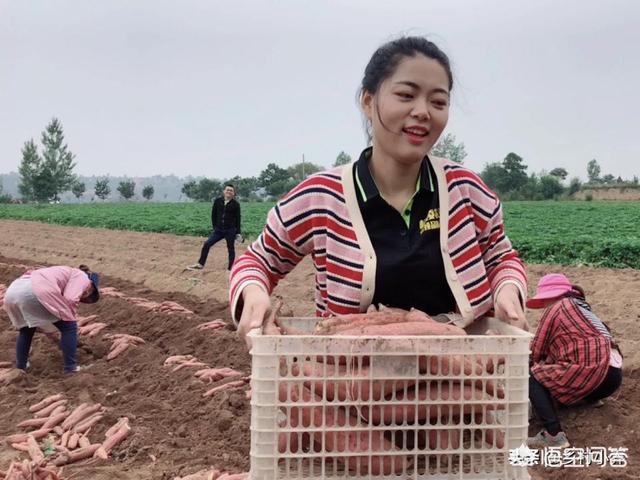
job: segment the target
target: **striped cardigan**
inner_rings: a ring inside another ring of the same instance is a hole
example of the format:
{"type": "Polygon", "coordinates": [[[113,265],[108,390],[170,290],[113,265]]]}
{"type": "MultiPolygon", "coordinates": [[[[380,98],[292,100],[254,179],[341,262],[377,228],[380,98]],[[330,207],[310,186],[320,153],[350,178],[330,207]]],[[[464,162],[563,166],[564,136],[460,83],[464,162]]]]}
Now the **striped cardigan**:
{"type": "Polygon", "coordinates": [[[560,403],[570,405],[586,397],[602,383],[609,369],[612,341],[610,334],[605,335],[591,322],[580,308],[578,300],[571,298],[564,298],[547,309],[540,320],[536,333],[531,345],[532,374],[552,395],[560,403]]]}
{"type": "MultiPolygon", "coordinates": [[[[247,284],[256,283],[270,293],[282,277],[288,273],[307,255],[311,254],[315,269],[315,304],[318,316],[363,312],[371,303],[375,290],[376,256],[359,209],[351,164],[310,176],[291,191],[269,212],[265,228],[260,236],[234,264],[230,279],[230,304],[233,318],[237,323],[242,308],[241,291],[247,284]]],[[[439,186],[440,219],[441,224],[440,241],[446,276],[465,326],[493,308],[493,295],[505,282],[518,285],[523,303],[526,296],[526,277],[523,264],[504,232],[501,205],[496,195],[490,191],[477,175],[456,163],[430,156],[439,186]]]]}

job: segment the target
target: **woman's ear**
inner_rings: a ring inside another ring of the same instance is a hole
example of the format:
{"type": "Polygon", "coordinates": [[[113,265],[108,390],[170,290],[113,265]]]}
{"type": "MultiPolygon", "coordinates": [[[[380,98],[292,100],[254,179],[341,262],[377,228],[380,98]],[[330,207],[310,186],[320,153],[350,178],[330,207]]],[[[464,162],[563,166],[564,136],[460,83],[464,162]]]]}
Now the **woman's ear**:
{"type": "Polygon", "coordinates": [[[363,112],[367,118],[370,122],[373,116],[374,106],[374,95],[364,89],[361,95],[361,107],[363,112]]]}

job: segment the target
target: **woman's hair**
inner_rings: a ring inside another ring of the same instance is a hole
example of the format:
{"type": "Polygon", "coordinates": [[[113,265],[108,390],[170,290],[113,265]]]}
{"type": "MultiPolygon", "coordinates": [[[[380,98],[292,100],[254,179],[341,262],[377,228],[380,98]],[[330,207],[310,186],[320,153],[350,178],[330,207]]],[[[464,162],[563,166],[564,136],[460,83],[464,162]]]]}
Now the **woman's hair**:
{"type": "Polygon", "coordinates": [[[91,269],[86,265],[82,264],[77,268],[79,269],[86,273],[91,273],[91,269]]]}
{"type": "Polygon", "coordinates": [[[581,300],[586,301],[585,293],[582,287],[581,287],[577,285],[572,285],[572,289],[562,296],[565,297],[576,298],[581,300]]]}
{"type": "Polygon", "coordinates": [[[383,81],[392,76],[401,60],[406,57],[413,57],[417,54],[421,54],[428,58],[435,60],[444,68],[449,80],[449,90],[451,91],[453,87],[453,77],[448,56],[435,44],[423,37],[409,36],[411,37],[402,37],[384,44],[375,51],[368,63],[365,69],[359,94],[365,91],[375,94],[383,81]]]}
{"type": "MultiPolygon", "coordinates": [[[[395,40],[385,43],[375,51],[365,68],[364,75],[358,93],[358,99],[361,99],[364,91],[374,95],[384,81],[393,75],[401,60],[407,57],[413,57],[419,54],[436,61],[444,68],[449,80],[449,92],[453,87],[453,76],[448,56],[434,43],[423,37],[411,36],[407,37],[403,36],[395,40]]],[[[370,143],[372,138],[370,122],[365,119],[364,126],[370,143]]]]}

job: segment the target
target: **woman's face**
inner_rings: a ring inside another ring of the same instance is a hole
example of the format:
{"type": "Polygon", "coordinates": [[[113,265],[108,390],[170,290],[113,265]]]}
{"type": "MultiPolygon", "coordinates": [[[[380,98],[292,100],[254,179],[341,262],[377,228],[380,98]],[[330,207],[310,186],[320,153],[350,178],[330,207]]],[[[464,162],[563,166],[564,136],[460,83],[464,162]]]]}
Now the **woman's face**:
{"type": "Polygon", "coordinates": [[[403,164],[409,164],[420,162],[433,146],[446,126],[449,112],[449,79],[445,70],[438,61],[417,54],[413,57],[406,57],[400,61],[393,75],[382,82],[375,95],[365,91],[361,99],[363,111],[372,124],[372,136],[374,152],[379,151],[403,164]]]}

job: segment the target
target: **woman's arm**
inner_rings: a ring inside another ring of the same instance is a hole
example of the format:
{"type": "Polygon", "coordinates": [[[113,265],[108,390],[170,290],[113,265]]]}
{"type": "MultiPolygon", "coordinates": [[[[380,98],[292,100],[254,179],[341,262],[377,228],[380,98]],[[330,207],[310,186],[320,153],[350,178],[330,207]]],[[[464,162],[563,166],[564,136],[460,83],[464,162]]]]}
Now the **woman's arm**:
{"type": "MultiPolygon", "coordinates": [[[[292,270],[312,249],[312,222],[297,222],[286,225],[283,216],[280,202],[268,214],[265,228],[256,241],[252,243],[233,265],[230,278],[230,303],[233,321],[238,325],[240,334],[244,336],[251,329],[260,327],[264,318],[269,313],[270,305],[267,301],[271,293],[280,280],[292,270]]],[[[296,210],[295,206],[288,202],[287,210],[296,210]]],[[[299,199],[293,199],[294,204],[299,199]]],[[[302,207],[299,212],[305,212],[302,207]]]]}
{"type": "Polygon", "coordinates": [[[495,195],[493,203],[493,208],[490,216],[479,236],[479,242],[485,267],[494,297],[494,303],[495,313],[498,318],[523,328],[527,328],[524,312],[524,304],[526,300],[527,280],[524,265],[518,256],[504,230],[502,207],[499,199],[495,195]]]}

